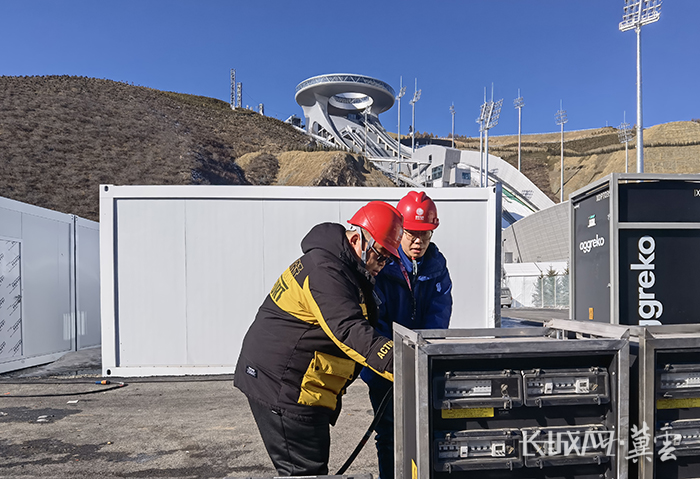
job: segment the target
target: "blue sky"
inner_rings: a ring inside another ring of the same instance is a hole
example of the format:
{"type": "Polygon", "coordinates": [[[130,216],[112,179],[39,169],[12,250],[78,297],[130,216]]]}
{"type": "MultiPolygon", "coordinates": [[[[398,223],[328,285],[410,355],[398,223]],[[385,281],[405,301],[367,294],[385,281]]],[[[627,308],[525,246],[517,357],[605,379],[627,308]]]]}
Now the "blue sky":
{"type": "MultiPolygon", "coordinates": [[[[558,132],[554,117],[561,100],[569,118],[567,131],[621,124],[624,110],[631,125],[636,120],[636,34],[617,30],[625,0],[513,0],[379,1],[197,0],[56,1],[42,0],[0,0],[0,75],[78,75],[117,80],[158,89],[230,100],[230,69],[234,67],[243,86],[243,105],[264,103],[266,114],[283,120],[292,114],[303,115],[294,98],[295,85],[312,76],[329,73],[358,73],[384,80],[398,90],[400,76],[408,89],[402,101],[402,133],[406,134],[411,121],[410,99],[416,77],[423,96],[416,105],[416,129],[446,136],[451,132],[450,104],[456,105],[455,132],[460,135],[478,136],[477,118],[485,87],[495,86],[495,99],[505,98],[501,119],[490,135],[516,134],[519,128],[513,102],[519,88],[524,99],[523,133],[558,132]]],[[[662,7],[660,21],[642,28],[642,53],[645,126],[700,117],[700,0],[667,0],[662,7]]],[[[397,131],[397,105],[379,117],[388,130],[397,131]]]]}

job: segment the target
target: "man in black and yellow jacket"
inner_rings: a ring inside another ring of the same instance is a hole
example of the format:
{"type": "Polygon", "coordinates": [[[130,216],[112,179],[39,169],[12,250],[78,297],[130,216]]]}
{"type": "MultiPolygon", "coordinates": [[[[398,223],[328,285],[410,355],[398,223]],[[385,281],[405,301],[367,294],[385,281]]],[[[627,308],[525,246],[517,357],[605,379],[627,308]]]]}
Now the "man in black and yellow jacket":
{"type": "Polygon", "coordinates": [[[349,222],[354,227],[347,231],[341,224],[323,223],[315,226],[302,241],[301,246],[304,254],[281,275],[264,301],[245,337],[235,373],[234,383],[247,397],[267,451],[279,475],[327,475],[330,444],[330,425],[334,424],[340,412],[342,394],[365,365],[393,382],[393,342],[376,331],[377,303],[373,290],[375,277],[384,266],[389,255],[397,256],[402,233],[402,215],[388,203],[375,201],[363,206],[349,222]]]}

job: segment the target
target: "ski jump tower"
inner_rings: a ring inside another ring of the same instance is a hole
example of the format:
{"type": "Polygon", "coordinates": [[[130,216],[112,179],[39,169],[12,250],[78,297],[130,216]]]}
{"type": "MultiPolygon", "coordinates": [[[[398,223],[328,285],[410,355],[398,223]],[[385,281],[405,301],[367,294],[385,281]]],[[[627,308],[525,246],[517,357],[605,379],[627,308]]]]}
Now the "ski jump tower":
{"type": "MultiPolygon", "coordinates": [[[[395,102],[395,91],[388,83],[367,76],[352,74],[328,74],[311,77],[297,85],[295,99],[304,111],[307,133],[322,138],[325,142],[357,152],[362,152],[372,157],[396,157],[398,153],[398,142],[390,137],[379,121],[378,115],[390,109],[395,102]]],[[[409,157],[410,153],[402,151],[402,157],[409,157]]]]}

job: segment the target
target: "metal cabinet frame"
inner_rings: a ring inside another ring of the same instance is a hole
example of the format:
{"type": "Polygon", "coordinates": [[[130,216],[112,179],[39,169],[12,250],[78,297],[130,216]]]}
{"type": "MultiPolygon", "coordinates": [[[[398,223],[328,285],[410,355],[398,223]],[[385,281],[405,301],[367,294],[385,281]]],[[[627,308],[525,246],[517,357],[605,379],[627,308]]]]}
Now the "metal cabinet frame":
{"type": "MultiPolygon", "coordinates": [[[[580,328],[580,323],[573,321],[565,321],[556,325],[547,324],[541,328],[421,330],[414,331],[395,324],[394,329],[395,354],[394,358],[395,384],[394,404],[395,416],[395,477],[429,479],[432,475],[431,467],[430,406],[430,358],[438,356],[472,356],[482,358],[526,357],[531,358],[539,355],[558,356],[594,354],[607,354],[613,356],[611,375],[616,404],[615,413],[616,433],[618,438],[628,436],[629,366],[629,332],[626,328],[598,323],[594,333],[580,328]]],[[[624,455],[624,445],[617,441],[613,469],[615,479],[627,479],[627,461],[616,460],[624,455]]]]}

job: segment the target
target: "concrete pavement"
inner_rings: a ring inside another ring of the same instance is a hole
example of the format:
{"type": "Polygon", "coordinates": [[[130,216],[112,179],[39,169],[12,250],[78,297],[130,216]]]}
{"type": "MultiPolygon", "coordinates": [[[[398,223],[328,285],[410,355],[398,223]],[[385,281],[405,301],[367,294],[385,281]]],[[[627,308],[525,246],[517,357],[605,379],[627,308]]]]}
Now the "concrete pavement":
{"type": "MultiPolygon", "coordinates": [[[[123,379],[128,386],[107,390],[113,385],[96,385],[95,381],[101,380],[101,356],[98,348],[68,354],[51,364],[0,375],[0,477],[173,477],[177,478],[222,477],[273,477],[275,472],[263,446],[245,397],[232,386],[232,376],[141,378],[123,379]]],[[[373,417],[365,385],[360,379],[349,388],[338,423],[332,430],[331,472],[337,471],[362,437],[373,417]]],[[[347,474],[377,474],[374,442],[372,438],[350,468],[347,474]]],[[[568,317],[568,310],[538,310],[502,309],[503,317],[527,319],[568,317]]],[[[114,383],[118,378],[108,378],[114,383]]]]}
{"type": "MultiPolygon", "coordinates": [[[[0,477],[229,477],[273,477],[275,472],[264,448],[244,395],[232,386],[232,376],[173,378],[125,379],[127,386],[106,391],[113,385],[95,385],[101,378],[99,349],[70,353],[52,364],[0,376],[0,477]],[[85,392],[90,394],[66,395],[85,392]]],[[[348,390],[338,424],[332,428],[331,472],[337,471],[364,434],[372,419],[371,408],[364,383],[358,380],[348,390]]],[[[347,473],[377,475],[374,445],[371,439],[347,473]]]]}

